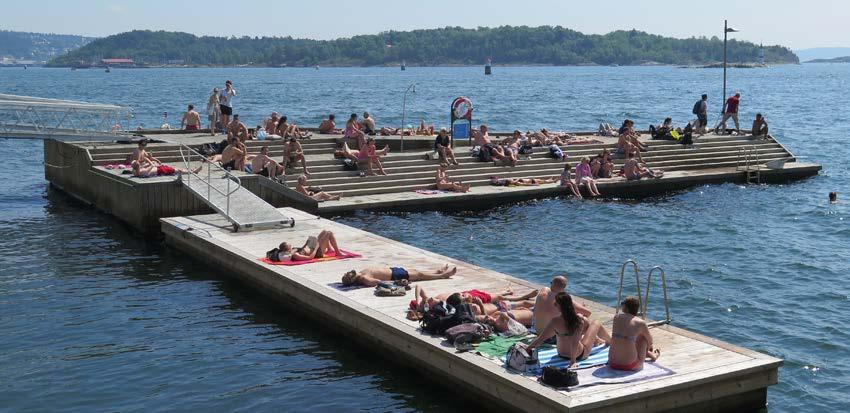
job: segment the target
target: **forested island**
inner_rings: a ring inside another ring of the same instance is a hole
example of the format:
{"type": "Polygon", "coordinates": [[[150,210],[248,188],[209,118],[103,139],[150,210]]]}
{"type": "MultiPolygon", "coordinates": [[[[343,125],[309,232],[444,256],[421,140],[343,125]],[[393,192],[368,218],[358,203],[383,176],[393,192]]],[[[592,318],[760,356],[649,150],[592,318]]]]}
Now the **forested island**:
{"type": "MultiPolygon", "coordinates": [[[[129,58],[142,65],[230,66],[239,65],[270,66],[380,66],[397,65],[403,61],[410,65],[432,66],[441,65],[482,65],[489,57],[497,65],[634,65],[649,64],[694,65],[723,61],[723,42],[718,37],[679,39],[649,34],[641,31],[617,31],[602,35],[588,35],[562,27],[501,26],[503,27],[469,29],[453,27],[402,32],[394,31],[329,40],[298,39],[290,37],[199,37],[188,33],[157,31],[132,31],[98,39],[81,48],[51,60],[50,66],[67,66],[96,62],[106,58],[129,58]]],[[[748,42],[730,40],[728,44],[729,62],[755,62],[760,60],[760,52],[763,48],[766,64],[799,63],[797,56],[786,46],[761,46],[748,42]]]]}
{"type": "Polygon", "coordinates": [[[840,57],[837,57],[829,59],[815,59],[804,62],[807,63],[850,63],[850,56],[844,56],[840,57]]]}
{"type": "Polygon", "coordinates": [[[72,35],[21,32],[0,30],[0,56],[21,59],[29,59],[38,62],[42,62],[76,49],[90,42],[94,38],[72,35]]]}

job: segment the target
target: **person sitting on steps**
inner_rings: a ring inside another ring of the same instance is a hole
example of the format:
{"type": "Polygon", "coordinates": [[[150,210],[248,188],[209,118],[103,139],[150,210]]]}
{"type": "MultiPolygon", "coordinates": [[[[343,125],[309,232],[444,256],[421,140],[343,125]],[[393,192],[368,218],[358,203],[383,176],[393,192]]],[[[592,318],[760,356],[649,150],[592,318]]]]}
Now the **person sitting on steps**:
{"type": "Polygon", "coordinates": [[[757,113],[752,125],[752,133],[754,137],[768,137],[769,131],[768,124],[766,120],[761,113],[757,113]]]}
{"type": "Polygon", "coordinates": [[[573,195],[579,199],[583,198],[579,189],[577,185],[572,181],[571,176],[571,165],[567,162],[560,177],[560,186],[569,188],[573,195]]]}
{"type": "Polygon", "coordinates": [[[446,128],[441,128],[435,140],[434,149],[439,154],[440,164],[452,164],[457,165],[459,164],[455,157],[455,155],[452,147],[453,139],[448,133],[446,128]]]}
{"type": "Polygon", "coordinates": [[[338,135],[343,133],[343,131],[336,128],[335,119],[335,114],[329,114],[328,118],[323,120],[318,127],[319,133],[324,134],[333,134],[338,135]]]}
{"type": "Polygon", "coordinates": [[[295,163],[300,161],[302,164],[304,174],[308,176],[310,175],[307,165],[306,159],[304,155],[302,146],[295,137],[291,137],[288,142],[284,144],[284,149],[282,163],[285,168],[291,168],[295,163]]]}
{"type": "Polygon", "coordinates": [[[262,146],[260,155],[254,157],[251,162],[253,173],[270,178],[270,179],[275,180],[277,176],[284,174],[285,168],[280,164],[269,157],[269,146],[262,146]]]}
{"type": "Polygon", "coordinates": [[[360,285],[368,287],[373,287],[382,281],[387,282],[405,280],[411,282],[447,279],[455,275],[457,271],[457,267],[448,268],[448,265],[432,271],[422,271],[415,269],[406,269],[402,267],[368,267],[359,271],[351,270],[345,273],[342,278],[342,282],[343,286],[347,286],[360,285]]]}
{"type": "Polygon", "coordinates": [[[312,191],[306,186],[308,185],[307,176],[301,174],[297,179],[296,191],[302,194],[312,198],[318,202],[341,200],[342,194],[330,194],[320,190],[316,191],[312,191]]]}
{"type": "Polygon", "coordinates": [[[575,167],[575,185],[579,187],[585,184],[591,197],[595,197],[601,195],[597,187],[595,179],[593,178],[589,162],[589,157],[583,156],[580,164],[575,167]]]}
{"type": "Polygon", "coordinates": [[[470,185],[465,185],[461,182],[451,182],[448,177],[446,172],[447,166],[443,164],[439,164],[437,169],[435,181],[436,187],[439,190],[458,192],[465,193],[470,191],[470,185]]]}

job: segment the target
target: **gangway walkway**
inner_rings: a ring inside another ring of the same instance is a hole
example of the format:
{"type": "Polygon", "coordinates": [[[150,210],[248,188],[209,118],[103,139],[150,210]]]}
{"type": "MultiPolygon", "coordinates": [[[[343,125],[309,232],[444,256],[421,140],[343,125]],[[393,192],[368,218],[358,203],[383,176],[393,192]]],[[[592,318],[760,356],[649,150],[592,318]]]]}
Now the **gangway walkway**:
{"type": "Polygon", "coordinates": [[[113,140],[119,136],[126,135],[123,130],[128,129],[132,111],[130,107],[114,105],[4,94],[0,94],[0,137],[9,138],[85,140],[113,140]]]}
{"type": "Polygon", "coordinates": [[[295,223],[293,218],[285,216],[277,209],[244,187],[238,177],[214,163],[204,162],[201,169],[193,173],[192,166],[202,162],[203,156],[199,153],[185,145],[181,144],[180,150],[186,169],[188,173],[181,174],[179,179],[187,189],[217,212],[229,220],[235,232],[248,230],[287,226],[293,227],[295,223]]]}

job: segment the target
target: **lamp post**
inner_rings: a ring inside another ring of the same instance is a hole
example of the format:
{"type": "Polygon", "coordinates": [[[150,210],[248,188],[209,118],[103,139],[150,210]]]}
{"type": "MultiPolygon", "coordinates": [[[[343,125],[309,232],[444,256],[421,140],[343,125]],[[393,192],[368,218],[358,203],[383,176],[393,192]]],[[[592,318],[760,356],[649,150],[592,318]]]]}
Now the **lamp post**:
{"type": "Polygon", "coordinates": [[[739,31],[729,27],[728,26],[728,20],[724,20],[724,32],[723,55],[723,91],[721,99],[722,105],[721,116],[725,114],[725,110],[727,77],[727,41],[728,33],[733,32],[739,31]]]}
{"type": "Polygon", "coordinates": [[[404,93],[403,100],[402,122],[400,130],[400,151],[403,151],[403,144],[404,130],[406,110],[406,97],[409,92],[415,93],[415,82],[409,85],[404,93]]]}

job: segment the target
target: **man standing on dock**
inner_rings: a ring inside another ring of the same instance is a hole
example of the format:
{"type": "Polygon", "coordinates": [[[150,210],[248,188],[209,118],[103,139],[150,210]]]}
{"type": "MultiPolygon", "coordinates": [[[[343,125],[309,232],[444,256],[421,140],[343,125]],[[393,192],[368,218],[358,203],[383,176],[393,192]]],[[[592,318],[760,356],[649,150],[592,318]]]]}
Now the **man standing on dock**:
{"type": "Polygon", "coordinates": [[[226,80],[224,89],[220,93],[219,98],[221,113],[221,125],[226,128],[230,124],[231,116],[233,112],[232,105],[232,99],[236,96],[236,92],[230,80],[226,80]]]}
{"type": "Polygon", "coordinates": [[[708,112],[708,106],[707,102],[708,96],[707,94],[702,94],[701,98],[694,106],[693,110],[693,114],[697,115],[698,120],[700,124],[697,129],[697,133],[705,134],[707,130],[708,122],[707,114],[708,112]]]}
{"type": "Polygon", "coordinates": [[[186,112],[185,112],[181,121],[181,124],[183,128],[188,131],[196,131],[200,129],[201,123],[199,114],[194,110],[194,106],[190,104],[186,112]]]}
{"type": "Polygon", "coordinates": [[[739,135],[741,134],[739,122],[738,117],[738,112],[741,94],[737,92],[735,95],[728,98],[725,104],[722,118],[715,129],[715,133],[717,133],[719,127],[722,125],[725,133],[726,127],[726,122],[729,118],[733,119],[735,124],[736,130],[739,135]]]}

